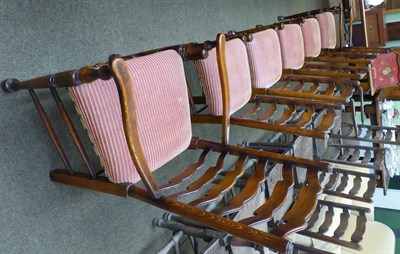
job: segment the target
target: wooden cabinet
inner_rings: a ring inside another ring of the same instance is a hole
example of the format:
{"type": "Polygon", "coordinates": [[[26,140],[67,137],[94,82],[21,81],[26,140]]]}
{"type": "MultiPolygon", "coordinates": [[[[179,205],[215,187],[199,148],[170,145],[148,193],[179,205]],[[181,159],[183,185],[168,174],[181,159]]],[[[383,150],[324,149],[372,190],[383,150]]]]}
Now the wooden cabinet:
{"type": "MultiPolygon", "coordinates": [[[[384,8],[380,8],[378,9],[372,9],[365,12],[366,28],[367,35],[369,47],[374,47],[385,46],[387,39],[387,32],[386,27],[384,21],[383,14],[384,8]]],[[[353,26],[353,46],[360,46],[365,45],[363,40],[362,33],[362,28],[360,24],[358,24],[353,26]]]]}
{"type": "Polygon", "coordinates": [[[400,8],[400,0],[386,0],[386,10],[388,10],[400,8]]]}
{"type": "Polygon", "coordinates": [[[376,10],[367,11],[366,14],[366,24],[368,37],[369,47],[385,46],[387,39],[387,32],[383,16],[383,10],[385,9],[378,9],[376,10]]]}

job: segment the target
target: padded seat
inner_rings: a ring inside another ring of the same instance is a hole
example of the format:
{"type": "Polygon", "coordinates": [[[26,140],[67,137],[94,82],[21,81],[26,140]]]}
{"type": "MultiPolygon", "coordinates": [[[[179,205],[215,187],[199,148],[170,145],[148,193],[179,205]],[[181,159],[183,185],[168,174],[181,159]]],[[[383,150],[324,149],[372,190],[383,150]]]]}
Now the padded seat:
{"type": "Polygon", "coordinates": [[[317,18],[320,29],[321,37],[321,47],[324,49],[334,49],[336,46],[337,41],[336,37],[336,30],[335,19],[332,13],[330,12],[325,12],[317,14],[316,13],[316,18],[317,18]]]}
{"type": "MultiPolygon", "coordinates": [[[[189,110],[187,92],[181,56],[174,49],[160,53],[126,61],[127,67],[132,73],[133,84],[138,98],[136,104],[138,111],[138,119],[141,141],[146,156],[149,160],[150,171],[156,170],[188,147],[191,139],[190,111],[189,110]],[[185,84],[181,86],[171,85],[177,83],[185,84]],[[173,110],[177,114],[169,114],[173,110]]],[[[99,79],[91,83],[69,88],[70,94],[93,143],[96,151],[105,170],[106,175],[113,183],[135,183],[141,179],[130,156],[124,132],[118,92],[113,80],[104,81],[99,79]]]]}
{"type": "MultiPolygon", "coordinates": [[[[245,105],[249,100],[251,96],[251,86],[250,71],[248,63],[248,58],[246,48],[243,42],[239,39],[234,39],[226,42],[226,60],[227,68],[229,71],[228,79],[229,83],[230,113],[232,114],[245,105]]],[[[214,48],[208,52],[208,57],[205,59],[195,61],[196,69],[198,73],[208,106],[209,110],[212,115],[220,116],[223,114],[222,103],[223,98],[220,79],[217,62],[216,48],[214,48]]]]}
{"type": "Polygon", "coordinates": [[[315,18],[307,18],[301,25],[301,26],[304,42],[305,57],[318,57],[321,52],[321,35],[320,28],[318,22],[315,18]]]}
{"type": "Polygon", "coordinates": [[[252,84],[253,88],[268,88],[275,84],[281,78],[282,72],[282,64],[280,43],[279,38],[277,32],[273,29],[269,29],[252,34],[253,38],[251,42],[246,43],[246,46],[249,57],[249,62],[251,74],[252,84]]]}
{"type": "Polygon", "coordinates": [[[283,29],[278,31],[280,42],[282,55],[283,69],[292,69],[296,70],[301,68],[303,66],[305,54],[304,53],[304,44],[302,32],[300,26],[296,24],[286,24],[283,29]]]}

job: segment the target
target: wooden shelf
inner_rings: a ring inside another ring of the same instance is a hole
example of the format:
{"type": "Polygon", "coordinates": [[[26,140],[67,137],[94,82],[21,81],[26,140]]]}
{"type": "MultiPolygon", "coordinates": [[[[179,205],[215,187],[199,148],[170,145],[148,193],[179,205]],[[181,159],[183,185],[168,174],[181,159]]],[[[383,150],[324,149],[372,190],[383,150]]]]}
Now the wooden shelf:
{"type": "Polygon", "coordinates": [[[384,10],[384,14],[388,14],[393,13],[400,12],[400,8],[395,8],[397,9],[384,10]]]}

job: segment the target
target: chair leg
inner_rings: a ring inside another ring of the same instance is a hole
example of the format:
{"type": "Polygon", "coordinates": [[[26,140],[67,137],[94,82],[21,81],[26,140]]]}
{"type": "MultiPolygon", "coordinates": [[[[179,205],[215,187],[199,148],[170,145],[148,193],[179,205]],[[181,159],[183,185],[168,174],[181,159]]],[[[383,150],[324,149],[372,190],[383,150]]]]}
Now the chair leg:
{"type": "Polygon", "coordinates": [[[190,236],[190,240],[192,244],[193,248],[195,254],[199,254],[199,249],[198,238],[193,236],[190,236]]]}
{"type": "Polygon", "coordinates": [[[359,90],[360,98],[360,103],[361,123],[364,124],[365,109],[364,108],[364,97],[363,90],[362,86],[358,86],[357,89],[359,90]]]}
{"type": "Polygon", "coordinates": [[[354,135],[357,137],[359,134],[357,126],[356,115],[355,104],[354,99],[351,99],[351,106],[352,114],[352,118],[354,129],[354,135]]]}
{"type": "Polygon", "coordinates": [[[183,235],[183,231],[179,231],[175,233],[173,233],[173,235],[170,239],[170,240],[161,250],[156,253],[159,254],[166,254],[173,248],[174,248],[174,252],[175,254],[179,254],[180,253],[179,248],[179,241],[182,237],[183,235]]]}

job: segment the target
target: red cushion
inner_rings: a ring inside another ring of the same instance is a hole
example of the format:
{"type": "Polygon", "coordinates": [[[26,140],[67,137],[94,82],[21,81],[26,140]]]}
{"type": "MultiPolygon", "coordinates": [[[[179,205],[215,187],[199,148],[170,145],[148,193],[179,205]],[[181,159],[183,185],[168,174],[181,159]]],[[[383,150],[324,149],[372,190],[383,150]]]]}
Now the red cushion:
{"type": "Polygon", "coordinates": [[[317,14],[316,17],[318,21],[320,27],[321,37],[321,47],[325,49],[332,49],[336,47],[336,29],[335,20],[333,14],[330,12],[322,12],[324,13],[317,14]]]}
{"type": "Polygon", "coordinates": [[[246,44],[248,54],[251,73],[252,86],[255,88],[267,88],[271,86],[277,82],[280,78],[282,74],[282,62],[281,55],[280,42],[276,31],[272,29],[262,31],[253,34],[253,40],[246,44]]]}
{"type": "Polygon", "coordinates": [[[310,19],[305,19],[304,23],[301,26],[303,36],[305,51],[305,56],[308,57],[316,57],[320,54],[321,50],[321,35],[319,26],[318,21],[314,18],[308,18],[310,19]]]}
{"type": "MultiPolygon", "coordinates": [[[[132,78],[135,94],[140,141],[152,172],[157,169],[187,148],[191,138],[190,114],[185,76],[181,57],[176,51],[170,50],[126,61],[127,66],[132,78]]],[[[87,129],[96,151],[105,169],[105,173],[112,182],[119,183],[129,182],[133,183],[139,181],[140,179],[129,153],[124,133],[120,103],[115,83],[112,79],[108,81],[98,80],[89,84],[85,84],[75,87],[71,87],[69,90],[84,125],[87,129]]]]}
{"type": "Polygon", "coordinates": [[[304,63],[304,45],[302,33],[300,26],[296,24],[288,24],[284,26],[284,29],[278,31],[281,47],[283,67],[285,69],[298,69],[302,67],[304,63]]]}
{"type": "MultiPolygon", "coordinates": [[[[225,52],[229,86],[230,104],[230,114],[232,114],[242,107],[249,101],[251,94],[251,84],[250,73],[246,48],[243,42],[239,39],[234,39],[226,42],[226,50],[225,52]]],[[[210,113],[218,116],[223,114],[222,105],[222,94],[216,55],[216,49],[214,48],[209,51],[209,55],[206,59],[200,60],[195,62],[196,68],[199,75],[201,85],[203,89],[209,109],[210,113]]]]}

